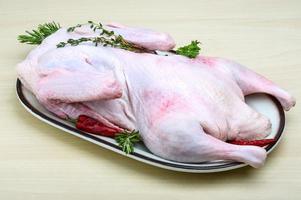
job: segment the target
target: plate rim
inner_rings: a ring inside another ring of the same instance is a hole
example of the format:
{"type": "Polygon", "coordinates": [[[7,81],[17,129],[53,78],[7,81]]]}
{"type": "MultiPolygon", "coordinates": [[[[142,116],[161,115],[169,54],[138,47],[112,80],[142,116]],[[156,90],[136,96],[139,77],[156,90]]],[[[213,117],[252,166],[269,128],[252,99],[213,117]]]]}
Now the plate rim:
{"type": "MultiPolygon", "coordinates": [[[[100,143],[102,147],[112,150],[115,152],[134,159],[159,167],[172,170],[179,171],[187,172],[204,173],[226,171],[247,166],[247,164],[235,161],[219,165],[213,166],[194,166],[202,163],[190,163],[195,165],[193,166],[185,165],[181,165],[181,163],[171,163],[158,160],[149,157],[136,152],[128,155],[125,155],[121,148],[117,145],[97,137],[75,128],[67,125],[52,118],[46,115],[33,106],[31,104],[26,98],[23,93],[22,87],[23,85],[18,77],[16,84],[16,90],[17,96],[20,102],[26,109],[28,111],[36,117],[45,122],[55,127],[63,130],[76,136],[94,143],[100,143]]],[[[265,93],[261,93],[268,96],[275,104],[278,110],[280,119],[279,127],[275,136],[276,142],[265,147],[267,153],[270,153],[277,145],[279,143],[282,136],[285,125],[285,114],[280,102],[273,96],[265,93]]]]}

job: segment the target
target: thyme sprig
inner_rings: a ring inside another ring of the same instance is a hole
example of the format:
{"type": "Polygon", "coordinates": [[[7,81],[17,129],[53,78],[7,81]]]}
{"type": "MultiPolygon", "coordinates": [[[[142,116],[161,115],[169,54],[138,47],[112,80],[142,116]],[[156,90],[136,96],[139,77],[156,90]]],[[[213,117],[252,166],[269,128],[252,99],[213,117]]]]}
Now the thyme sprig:
{"type": "Polygon", "coordinates": [[[88,23],[86,24],[78,24],[75,26],[69,27],[66,32],[73,32],[75,29],[84,25],[89,25],[89,26],[95,33],[97,29],[98,31],[99,29],[99,36],[93,37],[84,37],[77,39],[68,39],[68,40],[64,42],[60,42],[57,46],[59,48],[64,47],[67,45],[76,46],[84,42],[91,42],[96,46],[100,45],[117,48],[123,49],[136,52],[147,52],[152,53],[154,52],[139,46],[131,43],[127,41],[120,35],[115,34],[114,31],[112,31],[105,29],[101,23],[96,23],[92,21],[88,21],[88,23]]]}
{"type": "Polygon", "coordinates": [[[140,134],[139,136],[139,131],[134,130],[130,132],[125,130],[125,131],[122,132],[118,134],[116,134],[115,139],[118,144],[126,154],[130,154],[130,153],[134,152],[134,146],[137,142],[141,141],[140,134]]]}
{"type": "Polygon", "coordinates": [[[75,26],[69,27],[67,30],[67,32],[72,32],[77,28],[82,26],[82,24],[78,24],[75,26]]]}
{"type": "Polygon", "coordinates": [[[50,22],[52,23],[46,23],[38,25],[37,29],[31,31],[26,31],[27,34],[19,35],[18,38],[19,42],[28,44],[35,45],[41,44],[44,39],[61,28],[60,24],[55,22],[50,22]]]}

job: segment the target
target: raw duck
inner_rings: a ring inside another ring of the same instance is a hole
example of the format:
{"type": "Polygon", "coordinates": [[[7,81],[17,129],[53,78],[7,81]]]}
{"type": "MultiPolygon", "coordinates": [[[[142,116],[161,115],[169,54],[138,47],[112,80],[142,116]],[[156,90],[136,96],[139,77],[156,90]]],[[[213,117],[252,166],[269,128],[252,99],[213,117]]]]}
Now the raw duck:
{"type": "MultiPolygon", "coordinates": [[[[94,32],[87,26],[78,27],[74,32],[67,32],[64,27],[48,37],[37,47],[31,51],[25,60],[18,64],[17,71],[21,82],[37,97],[38,101],[50,111],[61,118],[77,118],[82,114],[96,119],[109,129],[113,129],[117,131],[128,130],[139,130],[145,144],[151,152],[163,158],[180,162],[198,162],[216,160],[230,160],[243,162],[257,168],[263,165],[266,157],[266,152],[263,148],[254,146],[243,146],[226,143],[227,140],[250,140],[266,138],[271,131],[271,124],[268,118],[249,107],[244,100],[244,96],[254,93],[265,93],[275,96],[287,112],[296,103],[292,96],[272,82],[241,65],[233,61],[221,58],[200,56],[192,59],[179,55],[160,56],[148,53],[136,53],[111,47],[95,46],[88,42],[76,46],[56,47],[59,42],[84,37],[96,36],[98,31],[94,32]]],[[[150,50],[168,51],[174,48],[175,42],[168,34],[141,28],[134,28],[115,23],[106,25],[107,28],[122,36],[128,41],[150,50]]]]}

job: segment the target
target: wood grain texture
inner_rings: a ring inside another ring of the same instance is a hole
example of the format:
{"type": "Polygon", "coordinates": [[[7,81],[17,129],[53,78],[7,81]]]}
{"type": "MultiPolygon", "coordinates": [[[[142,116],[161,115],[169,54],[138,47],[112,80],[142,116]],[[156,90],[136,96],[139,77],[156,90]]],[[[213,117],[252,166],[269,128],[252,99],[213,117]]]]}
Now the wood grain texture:
{"type": "Polygon", "coordinates": [[[2,200],[47,199],[153,199],[241,199],[301,199],[301,125],[300,121],[301,111],[298,101],[301,96],[301,0],[247,0],[243,1],[233,0],[211,1],[197,0],[174,1],[145,0],[135,1],[87,0],[79,2],[69,0],[63,1],[48,0],[44,1],[32,0],[20,1],[12,0],[6,1],[0,0],[0,81],[0,196],[2,200]],[[179,44],[183,44],[193,39],[199,39],[203,45],[202,54],[231,58],[247,66],[271,79],[292,93],[297,98],[297,106],[287,114],[287,122],[285,130],[285,136],[280,144],[269,157],[265,166],[256,170],[249,167],[227,172],[212,174],[191,174],[179,173],[153,167],[126,158],[79,139],[47,125],[28,114],[19,103],[15,94],[16,64],[22,60],[32,47],[27,45],[18,44],[16,37],[24,31],[31,29],[37,24],[54,20],[64,25],[71,25],[89,20],[115,21],[135,26],[143,26],[171,33],[179,44]]]}

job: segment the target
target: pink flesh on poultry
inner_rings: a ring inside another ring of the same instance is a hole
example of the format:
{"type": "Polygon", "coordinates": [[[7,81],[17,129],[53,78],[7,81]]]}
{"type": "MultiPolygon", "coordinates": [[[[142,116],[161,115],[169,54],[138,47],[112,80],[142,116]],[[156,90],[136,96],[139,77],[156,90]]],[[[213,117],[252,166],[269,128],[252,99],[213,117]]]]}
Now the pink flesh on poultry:
{"type": "MultiPolygon", "coordinates": [[[[80,115],[86,115],[95,118],[106,126],[120,131],[124,129],[139,130],[145,144],[154,154],[167,159],[182,162],[197,162],[215,160],[232,160],[246,163],[254,167],[259,167],[263,165],[266,157],[266,151],[261,147],[227,144],[225,140],[248,140],[265,138],[271,132],[271,124],[268,118],[255,111],[244,103],[244,96],[253,93],[267,93],[276,97],[280,102],[285,110],[289,110],[296,103],[293,97],[270,81],[235,62],[220,58],[199,56],[193,60],[180,55],[161,56],[145,53],[135,53],[119,49],[99,46],[95,47],[91,43],[87,43],[72,47],[56,48],[56,44],[71,38],[89,37],[98,35],[85,26],[76,29],[69,34],[64,27],[45,39],[42,44],[32,50],[25,60],[18,65],[18,75],[23,84],[36,95],[37,99],[50,111],[62,118],[76,118],[80,115]]],[[[112,23],[106,27],[121,35],[127,40],[150,50],[171,50],[175,45],[173,39],[167,34],[140,28],[134,28],[112,23]]]]}

